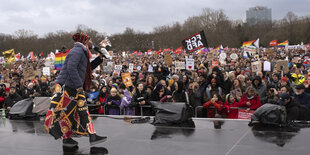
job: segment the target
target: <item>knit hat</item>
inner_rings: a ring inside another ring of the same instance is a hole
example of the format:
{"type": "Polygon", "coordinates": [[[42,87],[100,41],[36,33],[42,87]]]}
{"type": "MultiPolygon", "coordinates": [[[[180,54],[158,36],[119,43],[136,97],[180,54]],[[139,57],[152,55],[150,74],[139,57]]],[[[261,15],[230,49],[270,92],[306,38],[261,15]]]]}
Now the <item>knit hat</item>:
{"type": "Polygon", "coordinates": [[[214,77],[211,81],[211,83],[215,83],[214,82],[216,83],[217,82],[215,78],[214,77]]]}
{"type": "Polygon", "coordinates": [[[288,84],[289,79],[287,77],[283,77],[282,76],[281,81],[287,82],[288,84]]]}
{"type": "Polygon", "coordinates": [[[296,86],[295,89],[299,90],[304,89],[305,89],[305,86],[302,84],[300,84],[296,86]]]}
{"type": "Polygon", "coordinates": [[[9,92],[11,90],[9,88],[5,88],[4,91],[5,92],[9,92]]]}
{"type": "Polygon", "coordinates": [[[86,42],[90,37],[87,35],[83,33],[75,33],[72,37],[72,38],[75,42],[79,42],[83,44],[86,44],[86,42]]]}

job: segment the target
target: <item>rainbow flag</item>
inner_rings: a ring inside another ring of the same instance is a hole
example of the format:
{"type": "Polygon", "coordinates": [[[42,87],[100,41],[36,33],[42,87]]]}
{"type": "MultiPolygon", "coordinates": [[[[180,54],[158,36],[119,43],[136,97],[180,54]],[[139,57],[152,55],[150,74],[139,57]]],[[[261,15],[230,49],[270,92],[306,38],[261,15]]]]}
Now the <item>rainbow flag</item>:
{"type": "Polygon", "coordinates": [[[255,40],[251,40],[253,41],[249,41],[243,42],[243,43],[241,47],[252,46],[252,45],[255,40]]]}
{"type": "Polygon", "coordinates": [[[61,70],[62,67],[66,57],[70,50],[71,49],[67,50],[66,49],[66,53],[59,52],[55,54],[55,58],[54,65],[56,70],[61,70]]]}
{"type": "Polygon", "coordinates": [[[277,43],[279,44],[276,46],[280,47],[284,47],[288,45],[288,40],[285,41],[281,43],[277,43]]]}
{"type": "Polygon", "coordinates": [[[218,52],[222,52],[220,51],[223,50],[223,47],[224,46],[220,45],[214,49],[217,50],[218,52]]]}

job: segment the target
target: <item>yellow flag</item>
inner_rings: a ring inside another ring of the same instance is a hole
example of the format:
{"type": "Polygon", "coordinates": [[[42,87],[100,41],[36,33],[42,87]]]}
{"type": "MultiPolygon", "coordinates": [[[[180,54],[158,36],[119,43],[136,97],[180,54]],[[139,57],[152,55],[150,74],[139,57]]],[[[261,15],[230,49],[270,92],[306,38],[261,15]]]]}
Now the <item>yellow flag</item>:
{"type": "Polygon", "coordinates": [[[11,49],[3,52],[2,53],[7,61],[7,62],[11,63],[9,62],[15,62],[15,54],[14,49],[11,49]]]}

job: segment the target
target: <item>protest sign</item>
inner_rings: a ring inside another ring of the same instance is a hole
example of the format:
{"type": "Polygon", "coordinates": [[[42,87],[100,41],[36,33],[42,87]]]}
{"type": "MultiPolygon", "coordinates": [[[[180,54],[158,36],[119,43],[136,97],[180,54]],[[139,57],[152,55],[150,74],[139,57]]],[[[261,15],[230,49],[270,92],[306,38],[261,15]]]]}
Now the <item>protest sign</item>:
{"type": "Polygon", "coordinates": [[[219,62],[217,61],[212,61],[211,69],[212,68],[213,68],[217,66],[219,66],[219,62]]]}
{"type": "Polygon", "coordinates": [[[238,55],[236,53],[232,53],[230,56],[231,59],[236,60],[238,59],[238,55]]]}
{"type": "Polygon", "coordinates": [[[50,76],[50,67],[43,67],[43,72],[42,70],[43,74],[44,75],[50,76]]]}
{"type": "Polygon", "coordinates": [[[260,61],[255,61],[257,62],[252,62],[251,65],[252,72],[261,72],[262,70],[262,65],[260,61]]]}
{"type": "Polygon", "coordinates": [[[288,72],[289,71],[288,64],[288,60],[278,60],[276,63],[275,67],[274,68],[274,72],[281,71],[288,72]]]}
{"type": "Polygon", "coordinates": [[[154,66],[150,65],[148,67],[148,72],[152,72],[151,73],[153,72],[153,67],[154,66]]]}
{"type": "Polygon", "coordinates": [[[186,69],[189,70],[194,70],[194,59],[191,58],[187,58],[186,61],[186,69]]]}
{"type": "Polygon", "coordinates": [[[208,47],[207,41],[205,35],[204,36],[204,31],[201,31],[183,40],[182,43],[183,46],[187,52],[191,52],[203,47],[208,47]]]}
{"type": "Polygon", "coordinates": [[[23,71],[24,79],[27,80],[32,80],[36,77],[35,76],[33,68],[25,68],[23,71]]]}
{"type": "Polygon", "coordinates": [[[185,69],[185,62],[177,61],[175,63],[175,69],[179,70],[184,69],[185,69]]]}
{"type": "Polygon", "coordinates": [[[172,58],[170,54],[166,54],[164,58],[165,63],[169,66],[173,65],[172,64],[172,58]]]}
{"type": "Polygon", "coordinates": [[[254,114],[254,110],[250,110],[248,113],[246,110],[242,109],[238,109],[238,119],[246,119],[250,120],[251,119],[253,114],[254,114]]]}
{"type": "Polygon", "coordinates": [[[122,73],[121,76],[122,76],[122,80],[126,87],[134,86],[133,85],[132,80],[130,74],[131,73],[122,73]]]}
{"type": "Polygon", "coordinates": [[[35,71],[34,72],[35,76],[41,76],[42,75],[42,71],[41,70],[37,70],[35,71]]]}
{"type": "Polygon", "coordinates": [[[114,70],[117,71],[121,71],[122,69],[122,65],[115,65],[114,70]]]}
{"type": "Polygon", "coordinates": [[[129,72],[132,73],[134,68],[134,64],[132,63],[130,63],[129,66],[129,72]]]}
{"type": "Polygon", "coordinates": [[[263,69],[264,67],[263,71],[271,71],[271,63],[267,61],[264,61],[264,65],[263,69]]]}

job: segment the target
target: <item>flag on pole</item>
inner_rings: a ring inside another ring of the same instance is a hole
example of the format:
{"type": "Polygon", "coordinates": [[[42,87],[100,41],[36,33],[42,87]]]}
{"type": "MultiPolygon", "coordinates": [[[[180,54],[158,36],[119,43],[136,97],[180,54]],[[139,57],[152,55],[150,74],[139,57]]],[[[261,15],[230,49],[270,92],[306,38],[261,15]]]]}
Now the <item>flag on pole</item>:
{"type": "Polygon", "coordinates": [[[257,39],[253,42],[253,45],[257,48],[259,48],[259,38],[257,39]]]}
{"type": "Polygon", "coordinates": [[[8,50],[1,53],[5,56],[3,57],[8,61],[6,62],[12,63],[10,62],[15,62],[15,54],[14,49],[9,49],[11,50],[8,50]]]}
{"type": "Polygon", "coordinates": [[[66,49],[66,53],[59,52],[55,54],[55,58],[54,65],[56,70],[61,70],[62,67],[66,57],[70,50],[71,49],[67,50],[66,49]]]}
{"type": "Polygon", "coordinates": [[[217,50],[219,53],[222,49],[223,51],[223,46],[221,45],[220,45],[214,49],[217,50]]]}
{"type": "Polygon", "coordinates": [[[252,46],[252,45],[255,40],[251,40],[253,41],[249,41],[243,42],[242,47],[251,46],[252,46]]]}
{"type": "Polygon", "coordinates": [[[278,44],[277,46],[280,47],[285,47],[289,44],[288,40],[287,40],[283,42],[278,44]]]}
{"type": "Polygon", "coordinates": [[[174,54],[182,53],[182,46],[178,48],[174,51],[174,54]]]}
{"type": "Polygon", "coordinates": [[[276,46],[277,44],[277,40],[272,40],[271,42],[270,40],[269,46],[276,46]]]}

